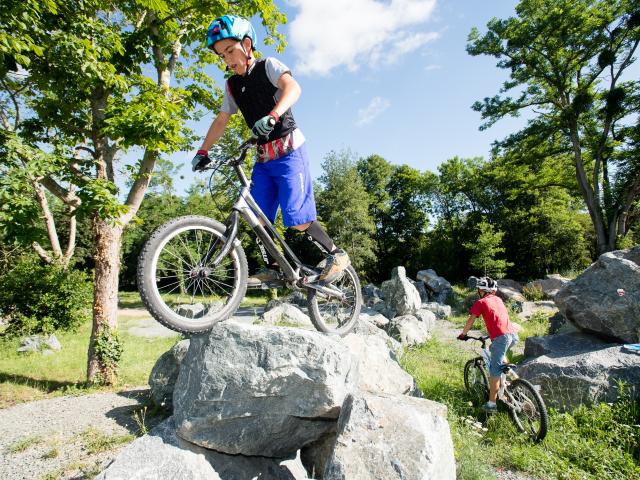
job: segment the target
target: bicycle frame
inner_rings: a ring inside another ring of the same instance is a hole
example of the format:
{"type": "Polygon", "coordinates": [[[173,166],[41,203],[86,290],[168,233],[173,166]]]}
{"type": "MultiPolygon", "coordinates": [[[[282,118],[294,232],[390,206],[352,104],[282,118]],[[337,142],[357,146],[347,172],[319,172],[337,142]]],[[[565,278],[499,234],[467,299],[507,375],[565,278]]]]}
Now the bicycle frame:
{"type": "MultiPolygon", "coordinates": [[[[501,372],[500,379],[500,386],[496,397],[511,407],[513,403],[513,398],[511,394],[507,389],[507,385],[509,381],[518,378],[517,374],[512,368],[501,372]],[[511,379],[507,379],[507,372],[511,373],[512,377],[511,379]]],[[[487,337],[468,337],[475,340],[481,341],[482,345],[480,353],[488,369],[491,359],[490,351],[486,343],[487,337]]]]}
{"type": "MultiPolygon", "coordinates": [[[[302,286],[315,289],[322,293],[343,299],[345,295],[336,288],[315,283],[319,275],[312,269],[303,265],[266,216],[250,193],[251,184],[242,167],[248,148],[256,140],[252,139],[242,144],[240,148],[241,152],[237,159],[230,162],[242,186],[237,199],[231,209],[231,213],[225,223],[225,242],[217,256],[211,262],[213,266],[217,266],[233,247],[240,243],[237,239],[239,219],[240,215],[249,225],[256,235],[258,240],[271,255],[281,268],[288,283],[294,286],[302,286]],[[275,242],[274,237],[283,250],[284,256],[280,251],[275,242]],[[302,271],[309,275],[301,275],[302,271]]],[[[214,245],[201,260],[201,265],[205,264],[210,258],[214,245]]],[[[322,246],[316,243],[321,250],[326,253],[322,246]]]]}

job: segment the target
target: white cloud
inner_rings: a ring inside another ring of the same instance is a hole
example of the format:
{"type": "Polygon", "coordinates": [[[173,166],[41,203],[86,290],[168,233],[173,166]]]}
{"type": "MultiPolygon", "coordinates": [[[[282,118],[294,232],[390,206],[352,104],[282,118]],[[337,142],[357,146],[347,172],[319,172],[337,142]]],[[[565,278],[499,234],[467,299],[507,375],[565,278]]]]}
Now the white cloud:
{"type": "Polygon", "coordinates": [[[290,0],[291,4],[299,10],[289,27],[289,42],[297,57],[296,72],[311,74],[327,74],[339,66],[344,66],[351,71],[355,71],[362,65],[371,63],[375,64],[383,60],[387,63],[393,63],[401,56],[417,49],[438,37],[438,33],[411,31],[430,18],[437,0],[333,0],[329,2],[314,0],[290,0]]]}
{"type": "Polygon", "coordinates": [[[388,100],[381,97],[374,97],[366,107],[358,110],[358,118],[356,122],[356,126],[362,126],[370,123],[390,106],[390,102],[388,100]]]}
{"type": "Polygon", "coordinates": [[[427,71],[438,70],[442,68],[442,66],[438,64],[430,64],[425,67],[426,72],[427,71]]]}

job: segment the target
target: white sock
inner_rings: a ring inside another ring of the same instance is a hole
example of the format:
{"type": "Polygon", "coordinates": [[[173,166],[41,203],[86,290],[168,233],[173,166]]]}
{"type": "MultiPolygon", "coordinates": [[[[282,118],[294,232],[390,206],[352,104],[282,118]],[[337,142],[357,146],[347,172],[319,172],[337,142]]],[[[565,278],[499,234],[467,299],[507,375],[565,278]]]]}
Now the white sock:
{"type": "Polygon", "coordinates": [[[490,406],[496,406],[496,402],[488,401],[487,400],[487,405],[490,406]]]}

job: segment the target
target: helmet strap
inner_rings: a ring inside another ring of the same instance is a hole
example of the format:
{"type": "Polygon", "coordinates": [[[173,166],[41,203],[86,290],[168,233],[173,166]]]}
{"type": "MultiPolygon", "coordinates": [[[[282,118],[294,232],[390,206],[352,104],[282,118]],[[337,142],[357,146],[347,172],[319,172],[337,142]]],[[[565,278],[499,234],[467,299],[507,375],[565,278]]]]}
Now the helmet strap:
{"type": "MultiPolygon", "coordinates": [[[[246,70],[244,75],[247,75],[249,72],[250,63],[252,58],[252,52],[251,48],[248,53],[247,51],[244,44],[244,39],[240,42],[244,53],[246,57],[246,70]]],[[[245,37],[243,38],[247,38],[249,37],[245,37]]]]}

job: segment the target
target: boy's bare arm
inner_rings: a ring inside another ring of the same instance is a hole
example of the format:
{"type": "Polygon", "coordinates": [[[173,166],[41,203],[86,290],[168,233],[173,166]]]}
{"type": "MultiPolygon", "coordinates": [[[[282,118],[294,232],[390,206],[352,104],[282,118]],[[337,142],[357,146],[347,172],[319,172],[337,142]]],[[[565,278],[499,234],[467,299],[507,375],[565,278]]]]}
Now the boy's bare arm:
{"type": "Polygon", "coordinates": [[[213,144],[215,144],[223,134],[227,124],[231,115],[225,112],[219,112],[218,114],[212,123],[205,137],[199,150],[209,150],[213,144]]]}
{"type": "Polygon", "coordinates": [[[301,88],[296,80],[288,73],[283,73],[278,80],[278,88],[282,91],[282,95],[273,110],[280,116],[290,108],[299,98],[301,94],[301,88]]]}
{"type": "Polygon", "coordinates": [[[462,335],[466,335],[471,329],[472,328],[475,321],[478,317],[474,315],[470,314],[468,319],[463,329],[462,334],[462,335]]]}

